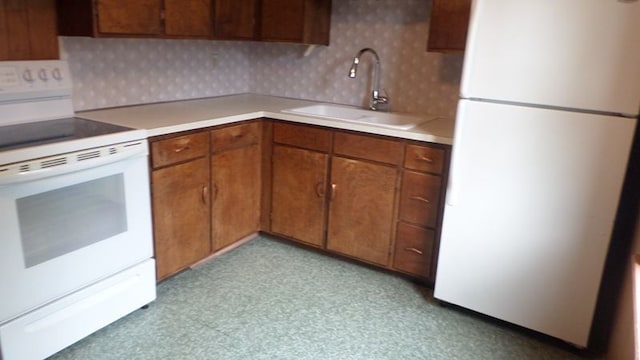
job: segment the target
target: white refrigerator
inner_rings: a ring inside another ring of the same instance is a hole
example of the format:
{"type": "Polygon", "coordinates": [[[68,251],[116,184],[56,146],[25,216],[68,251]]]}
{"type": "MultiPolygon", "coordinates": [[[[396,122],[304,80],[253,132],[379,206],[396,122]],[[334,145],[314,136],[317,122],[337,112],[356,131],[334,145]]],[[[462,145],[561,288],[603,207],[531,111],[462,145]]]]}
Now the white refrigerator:
{"type": "Polygon", "coordinates": [[[599,288],[640,107],[640,3],[636,0],[474,0],[472,10],[457,116],[434,295],[438,299],[552,336],[582,347],[587,346],[599,288]]]}

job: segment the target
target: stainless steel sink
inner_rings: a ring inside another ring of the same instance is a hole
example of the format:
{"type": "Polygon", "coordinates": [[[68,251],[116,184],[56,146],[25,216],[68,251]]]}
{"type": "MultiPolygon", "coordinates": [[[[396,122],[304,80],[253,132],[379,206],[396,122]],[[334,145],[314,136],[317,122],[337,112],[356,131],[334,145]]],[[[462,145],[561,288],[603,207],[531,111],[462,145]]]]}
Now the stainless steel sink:
{"type": "Polygon", "coordinates": [[[330,119],[365,124],[394,129],[407,130],[426,122],[435,119],[435,117],[430,119],[401,114],[380,112],[352,107],[328,104],[320,104],[282,110],[282,112],[330,119]]]}

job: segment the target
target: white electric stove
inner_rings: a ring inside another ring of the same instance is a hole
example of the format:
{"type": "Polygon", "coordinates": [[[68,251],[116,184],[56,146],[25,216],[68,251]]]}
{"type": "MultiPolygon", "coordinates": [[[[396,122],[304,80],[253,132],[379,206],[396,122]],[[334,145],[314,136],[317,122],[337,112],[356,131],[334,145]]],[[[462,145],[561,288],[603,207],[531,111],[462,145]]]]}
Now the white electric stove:
{"type": "Polygon", "coordinates": [[[153,258],[146,132],[74,117],[71,99],[71,83],[68,66],[65,61],[24,61],[20,62],[0,62],[0,228],[3,232],[0,241],[0,359],[7,360],[43,359],[155,299],[155,263],[153,258]]]}

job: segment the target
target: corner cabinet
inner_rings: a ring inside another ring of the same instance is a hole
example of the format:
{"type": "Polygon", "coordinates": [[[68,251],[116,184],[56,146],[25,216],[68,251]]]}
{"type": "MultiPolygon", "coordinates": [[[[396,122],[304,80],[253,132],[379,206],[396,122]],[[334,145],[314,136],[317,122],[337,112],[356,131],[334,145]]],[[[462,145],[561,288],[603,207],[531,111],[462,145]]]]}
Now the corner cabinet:
{"type": "Polygon", "coordinates": [[[432,0],[429,35],[428,41],[427,50],[431,52],[458,53],[464,52],[466,41],[471,5],[471,0],[432,0]]]}
{"type": "Polygon", "coordinates": [[[0,0],[0,60],[35,60],[58,59],[59,53],[57,36],[56,13],[55,0],[0,0]]]}
{"type": "Polygon", "coordinates": [[[212,34],[212,0],[57,0],[59,29],[60,35],[75,36],[110,37],[174,37],[207,38],[212,34]]]}
{"type": "Polygon", "coordinates": [[[157,279],[162,280],[196,263],[214,253],[260,230],[262,187],[262,122],[258,120],[244,123],[191,132],[165,135],[151,138],[151,187],[155,253],[157,268],[157,279]]]}
{"type": "Polygon", "coordinates": [[[331,0],[261,0],[260,29],[259,36],[261,41],[287,42],[328,45],[329,40],[331,9],[331,0]]]}
{"type": "Polygon", "coordinates": [[[219,39],[238,40],[255,40],[257,37],[257,17],[259,6],[259,0],[215,0],[214,15],[214,36],[219,39]]]}

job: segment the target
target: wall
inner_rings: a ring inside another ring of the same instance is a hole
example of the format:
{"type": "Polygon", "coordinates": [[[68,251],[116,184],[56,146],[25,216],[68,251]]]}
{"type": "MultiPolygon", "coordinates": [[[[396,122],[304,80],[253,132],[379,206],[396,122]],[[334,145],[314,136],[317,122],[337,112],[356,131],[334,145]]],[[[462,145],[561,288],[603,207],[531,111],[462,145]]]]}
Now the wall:
{"type": "Polygon", "coordinates": [[[247,92],[249,88],[249,73],[245,70],[250,67],[248,47],[247,43],[218,42],[199,40],[128,39],[98,39],[75,37],[61,37],[62,58],[68,60],[73,80],[73,97],[74,107],[77,111],[89,109],[222,95],[247,92]]]}
{"type": "MultiPolygon", "coordinates": [[[[633,311],[632,275],[630,266],[628,266],[625,277],[624,286],[619,301],[614,326],[609,345],[609,350],[606,356],[606,360],[638,359],[635,355],[633,311]]],[[[636,223],[635,239],[632,253],[640,253],[640,215],[636,223]]]]}
{"type": "Polygon", "coordinates": [[[355,105],[367,104],[370,88],[369,72],[371,63],[369,55],[364,56],[356,79],[348,79],[346,75],[353,56],[362,47],[373,47],[381,56],[382,72],[381,85],[391,99],[393,111],[416,113],[431,113],[453,116],[458,92],[462,61],[462,55],[445,55],[426,52],[430,0],[333,0],[331,46],[319,46],[306,57],[302,56],[308,47],[302,45],[249,42],[229,42],[190,40],[61,38],[62,56],[69,61],[74,81],[74,107],[79,110],[250,92],[355,105]]]}

